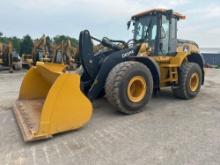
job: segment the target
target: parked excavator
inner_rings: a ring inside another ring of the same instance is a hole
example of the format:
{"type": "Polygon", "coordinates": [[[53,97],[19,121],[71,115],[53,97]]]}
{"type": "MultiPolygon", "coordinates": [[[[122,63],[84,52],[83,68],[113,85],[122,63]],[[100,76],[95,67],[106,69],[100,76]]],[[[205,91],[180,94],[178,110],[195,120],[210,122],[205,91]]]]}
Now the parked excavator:
{"type": "Polygon", "coordinates": [[[22,54],[22,67],[26,69],[30,69],[32,67],[33,63],[33,58],[32,54],[22,54]]]}
{"type": "Polygon", "coordinates": [[[10,42],[7,44],[0,43],[0,71],[3,70],[9,70],[10,73],[13,73],[14,70],[20,70],[22,68],[22,64],[21,59],[19,55],[16,51],[17,50],[13,49],[13,46],[11,42],[10,42]]]}
{"type": "Polygon", "coordinates": [[[50,38],[44,35],[39,39],[37,39],[34,43],[33,49],[32,51],[32,55],[33,65],[37,65],[35,64],[39,61],[44,62],[52,62],[53,55],[52,50],[53,52],[53,46],[49,39],[50,38]]]}
{"type": "Polygon", "coordinates": [[[171,87],[175,97],[183,99],[191,99],[197,96],[204,81],[204,62],[202,57],[199,52],[199,48],[196,42],[177,40],[177,22],[186,18],[181,14],[177,13],[172,10],[158,9],[154,9],[134,15],[128,23],[128,27],[133,33],[133,38],[127,42],[119,40],[113,40],[105,37],[101,40],[91,36],[89,30],[81,31],[79,39],[79,55],[82,66],[82,72],[67,72],[64,64],[47,64],[39,63],[30,69],[25,76],[21,86],[18,100],[15,102],[14,111],[16,117],[25,141],[30,141],[52,137],[54,134],[71,130],[75,130],[85,125],[90,119],[92,115],[92,101],[98,97],[103,93],[109,102],[117,110],[125,114],[133,114],[143,111],[145,106],[151,99],[153,92],[156,93],[163,87],[171,87]],[[93,54],[93,39],[94,40],[109,49],[93,54]]]}
{"type": "Polygon", "coordinates": [[[63,64],[67,65],[67,69],[70,70],[75,70],[78,66],[78,64],[76,60],[78,59],[77,54],[78,56],[77,49],[72,46],[70,40],[65,41],[67,42],[63,41],[60,44],[54,45],[53,52],[53,58],[52,62],[54,63],[63,64]]]}

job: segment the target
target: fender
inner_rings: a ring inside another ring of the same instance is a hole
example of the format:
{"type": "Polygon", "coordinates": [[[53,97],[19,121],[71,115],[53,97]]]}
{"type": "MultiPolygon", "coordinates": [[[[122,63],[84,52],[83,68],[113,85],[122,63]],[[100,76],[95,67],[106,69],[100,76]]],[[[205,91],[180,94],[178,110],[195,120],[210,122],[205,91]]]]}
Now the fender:
{"type": "Polygon", "coordinates": [[[203,56],[201,54],[197,53],[193,53],[193,54],[187,56],[188,61],[191,62],[197,63],[200,67],[202,71],[202,86],[204,83],[205,77],[204,79],[205,75],[204,68],[204,62],[205,64],[203,56]]]}
{"type": "Polygon", "coordinates": [[[99,72],[97,75],[95,80],[92,85],[87,95],[90,100],[92,100],[96,98],[102,91],[105,85],[106,80],[109,73],[112,69],[113,67],[122,62],[129,61],[137,61],[142,63],[146,65],[150,70],[153,77],[154,84],[154,88],[157,89],[159,88],[160,84],[160,72],[158,64],[152,58],[144,57],[130,56],[126,58],[122,58],[121,54],[122,54],[121,52],[118,52],[114,53],[105,59],[99,72]]]}
{"type": "Polygon", "coordinates": [[[140,62],[147,66],[150,70],[153,78],[154,85],[154,89],[159,89],[160,87],[160,68],[158,64],[153,58],[149,57],[144,57],[136,56],[134,57],[129,57],[129,60],[136,61],[140,62]]]}
{"type": "Polygon", "coordinates": [[[126,53],[132,51],[133,53],[134,48],[129,48],[131,49],[126,49],[116,52],[113,53],[105,58],[96,77],[93,82],[93,83],[88,92],[87,95],[90,100],[92,100],[98,97],[98,96],[102,91],[105,85],[106,79],[109,73],[112,69],[113,67],[122,62],[128,61],[128,57],[125,55],[135,55],[136,52],[135,52],[132,54],[128,54],[126,53]]]}

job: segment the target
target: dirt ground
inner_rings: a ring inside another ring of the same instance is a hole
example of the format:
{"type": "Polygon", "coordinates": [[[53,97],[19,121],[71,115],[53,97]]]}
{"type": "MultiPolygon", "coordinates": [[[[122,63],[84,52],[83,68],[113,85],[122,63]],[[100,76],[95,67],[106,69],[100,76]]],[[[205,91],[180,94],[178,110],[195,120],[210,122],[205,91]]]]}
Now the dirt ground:
{"type": "Polygon", "coordinates": [[[187,101],[175,99],[169,89],[162,90],[159,96],[153,98],[146,107],[144,112],[129,116],[117,113],[111,105],[104,99],[94,101],[94,113],[91,122],[86,126],[79,130],[61,134],[55,136],[51,139],[39,142],[24,143],[15,119],[12,112],[12,105],[18,95],[19,88],[24,72],[17,72],[13,74],[9,74],[8,72],[0,73],[0,165],[42,165],[46,164],[59,165],[70,165],[68,164],[85,165],[135,165],[147,165],[161,164],[168,165],[220,165],[220,70],[208,69],[206,72],[206,82],[197,98],[187,101]]]}

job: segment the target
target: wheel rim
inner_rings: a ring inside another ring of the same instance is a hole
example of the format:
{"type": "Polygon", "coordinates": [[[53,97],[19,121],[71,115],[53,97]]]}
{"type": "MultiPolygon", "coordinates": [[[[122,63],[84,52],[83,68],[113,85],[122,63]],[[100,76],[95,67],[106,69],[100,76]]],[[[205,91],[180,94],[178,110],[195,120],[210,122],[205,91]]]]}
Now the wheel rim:
{"type": "Polygon", "coordinates": [[[129,81],[127,91],[128,98],[133,102],[136,103],[140,101],[145,97],[147,86],[146,82],[144,78],[145,77],[140,76],[136,76],[134,77],[129,81]]]}
{"type": "Polygon", "coordinates": [[[198,73],[193,73],[191,77],[190,78],[190,87],[191,91],[195,92],[198,88],[199,86],[199,77],[198,73]]]}

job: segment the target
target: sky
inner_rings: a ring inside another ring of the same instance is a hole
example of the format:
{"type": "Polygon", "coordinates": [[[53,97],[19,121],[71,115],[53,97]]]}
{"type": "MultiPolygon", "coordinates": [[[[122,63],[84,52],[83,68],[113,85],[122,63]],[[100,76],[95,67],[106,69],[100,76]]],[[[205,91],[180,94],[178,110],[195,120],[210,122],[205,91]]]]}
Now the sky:
{"type": "Polygon", "coordinates": [[[192,40],[198,43],[201,47],[220,48],[220,0],[1,0],[0,3],[1,8],[0,11],[1,18],[0,23],[0,31],[6,36],[16,36],[21,37],[27,34],[31,35],[34,38],[38,38],[45,34],[52,37],[58,34],[68,35],[72,37],[78,38],[80,31],[87,29],[90,31],[91,35],[100,38],[105,36],[114,39],[120,39],[127,40],[132,37],[127,30],[126,25],[131,16],[137,13],[154,8],[159,8],[172,9],[185,15],[186,15],[187,19],[179,22],[178,27],[178,38],[192,40]]]}

